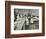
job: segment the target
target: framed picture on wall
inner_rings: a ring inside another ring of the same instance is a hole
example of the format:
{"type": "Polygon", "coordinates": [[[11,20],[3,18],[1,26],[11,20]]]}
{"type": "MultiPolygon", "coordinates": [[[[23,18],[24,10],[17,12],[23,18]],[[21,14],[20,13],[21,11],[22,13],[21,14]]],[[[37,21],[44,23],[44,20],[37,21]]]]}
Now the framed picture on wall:
{"type": "Polygon", "coordinates": [[[23,37],[29,37],[40,36],[44,36],[45,34],[45,4],[44,3],[40,3],[30,2],[24,2],[10,1],[5,1],[5,38],[10,38],[23,37]]]}

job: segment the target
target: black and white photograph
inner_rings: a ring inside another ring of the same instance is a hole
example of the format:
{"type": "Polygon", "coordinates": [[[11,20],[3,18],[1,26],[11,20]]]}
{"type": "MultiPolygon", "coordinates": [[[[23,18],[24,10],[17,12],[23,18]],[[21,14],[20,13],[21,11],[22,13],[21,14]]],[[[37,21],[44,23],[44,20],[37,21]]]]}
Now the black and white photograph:
{"type": "Polygon", "coordinates": [[[39,9],[22,9],[14,8],[14,30],[30,30],[35,29],[39,29],[39,9]]]}
{"type": "Polygon", "coordinates": [[[42,8],[41,7],[31,6],[19,6],[15,5],[17,6],[11,6],[11,33],[14,33],[12,34],[17,33],[18,35],[18,32],[21,33],[19,32],[24,33],[22,32],[27,33],[33,33],[42,32],[42,27],[41,29],[42,25],[41,27],[42,22],[41,18],[42,20],[42,11],[41,13],[42,9],[41,11],[42,8]]]}

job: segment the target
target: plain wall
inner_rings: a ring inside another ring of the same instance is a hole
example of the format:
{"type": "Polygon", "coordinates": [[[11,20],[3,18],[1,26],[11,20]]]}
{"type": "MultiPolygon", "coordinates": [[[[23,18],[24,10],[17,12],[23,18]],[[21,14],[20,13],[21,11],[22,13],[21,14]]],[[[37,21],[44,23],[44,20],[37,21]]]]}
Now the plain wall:
{"type": "MultiPolygon", "coordinates": [[[[5,39],[5,0],[0,0],[0,39],[5,39]]],[[[11,39],[46,39],[46,23],[45,23],[45,36],[39,36],[39,37],[23,37],[23,38],[11,38],[11,39]]],[[[19,0],[19,1],[25,1],[25,2],[40,2],[41,3],[41,2],[43,3],[43,2],[46,3],[46,0],[19,0]]],[[[45,19],[46,19],[46,11],[45,11],[45,19]]],[[[14,1],[18,1],[18,0],[14,0],[14,1]]],[[[46,7],[45,10],[46,10],[46,7]]],[[[45,5],[46,6],[46,4],[45,5]]],[[[46,22],[46,21],[45,22],[46,22]]]]}

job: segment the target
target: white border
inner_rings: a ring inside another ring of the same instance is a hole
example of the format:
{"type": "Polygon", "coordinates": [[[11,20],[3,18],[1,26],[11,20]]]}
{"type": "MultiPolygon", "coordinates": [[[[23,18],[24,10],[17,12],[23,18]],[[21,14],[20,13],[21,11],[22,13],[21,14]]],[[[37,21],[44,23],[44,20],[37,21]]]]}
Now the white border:
{"type": "Polygon", "coordinates": [[[11,5],[11,27],[12,25],[11,30],[11,34],[20,34],[31,33],[42,33],[42,7],[38,6],[23,6],[15,5],[11,5]],[[39,30],[15,30],[14,32],[14,20],[13,22],[14,18],[14,8],[25,9],[39,9],[39,17],[40,15],[39,20],[39,30]]]}

